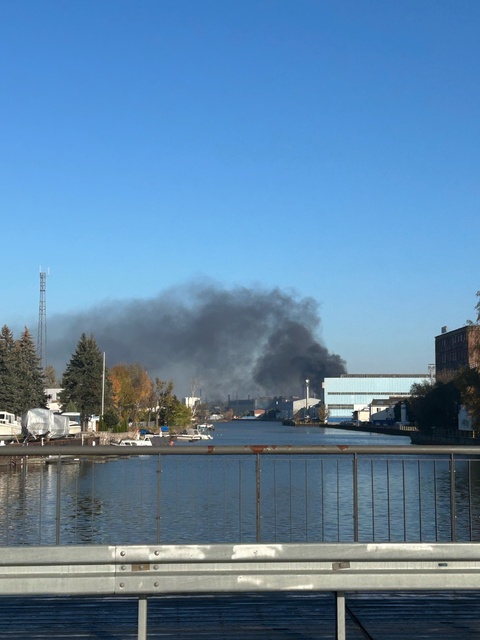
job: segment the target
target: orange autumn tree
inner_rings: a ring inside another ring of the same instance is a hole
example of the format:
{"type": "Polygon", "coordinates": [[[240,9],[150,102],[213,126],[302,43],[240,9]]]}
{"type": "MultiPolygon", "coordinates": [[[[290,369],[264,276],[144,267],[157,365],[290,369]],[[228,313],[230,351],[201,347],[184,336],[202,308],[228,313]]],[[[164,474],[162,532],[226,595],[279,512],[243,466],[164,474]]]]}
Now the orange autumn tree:
{"type": "Polygon", "coordinates": [[[136,422],[139,411],[148,407],[153,384],[146,370],[139,364],[119,364],[112,367],[109,372],[112,386],[113,401],[124,423],[136,422]]]}

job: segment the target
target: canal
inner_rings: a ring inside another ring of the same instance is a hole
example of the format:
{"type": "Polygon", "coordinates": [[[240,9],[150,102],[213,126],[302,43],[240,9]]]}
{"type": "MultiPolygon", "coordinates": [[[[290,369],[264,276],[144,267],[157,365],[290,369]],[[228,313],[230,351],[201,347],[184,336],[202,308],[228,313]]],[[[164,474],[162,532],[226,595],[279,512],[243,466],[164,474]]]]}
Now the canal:
{"type": "MultiPolygon", "coordinates": [[[[456,459],[453,486],[450,455],[416,455],[408,437],[351,432],[319,427],[293,427],[271,422],[236,421],[216,424],[212,440],[198,442],[198,446],[213,445],[217,451],[225,447],[293,447],[288,455],[219,455],[143,455],[139,457],[102,457],[80,456],[74,460],[39,464],[33,459],[27,463],[0,469],[0,545],[72,544],[163,544],[241,542],[293,542],[476,541],[480,539],[480,463],[476,458],[456,459]],[[349,455],[350,448],[359,447],[389,448],[390,454],[349,455]],[[318,447],[335,447],[339,454],[324,455],[318,447]],[[395,455],[396,447],[407,448],[411,455],[395,455]],[[292,450],[317,448],[314,453],[299,453],[292,450]]],[[[175,453],[192,449],[192,443],[176,442],[175,453]]]]}

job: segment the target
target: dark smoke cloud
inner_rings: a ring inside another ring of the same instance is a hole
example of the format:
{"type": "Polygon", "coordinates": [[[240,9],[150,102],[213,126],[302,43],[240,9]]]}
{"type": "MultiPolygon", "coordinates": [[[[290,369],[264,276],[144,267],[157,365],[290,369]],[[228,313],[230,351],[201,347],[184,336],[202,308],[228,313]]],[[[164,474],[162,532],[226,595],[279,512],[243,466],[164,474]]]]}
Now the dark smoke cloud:
{"type": "Polygon", "coordinates": [[[256,364],[253,373],[254,379],[268,389],[286,389],[298,388],[298,382],[309,379],[312,384],[312,389],[318,391],[322,381],[325,377],[338,376],[345,372],[345,363],[338,355],[330,354],[327,349],[316,341],[310,328],[296,321],[286,319],[283,323],[269,338],[263,353],[256,364]]]}
{"type": "Polygon", "coordinates": [[[194,283],[159,294],[157,298],[104,303],[85,312],[59,315],[49,318],[48,361],[61,376],[82,333],[93,334],[100,349],[106,353],[107,366],[122,363],[141,363],[152,377],[158,376],[162,379],[174,379],[177,395],[190,395],[192,379],[198,381],[197,395],[201,389],[203,398],[242,397],[260,395],[301,395],[304,380],[309,377],[312,390],[319,392],[323,378],[345,372],[345,363],[338,355],[330,354],[316,336],[320,323],[317,304],[312,298],[302,298],[278,289],[222,288],[217,286],[194,283]]]}

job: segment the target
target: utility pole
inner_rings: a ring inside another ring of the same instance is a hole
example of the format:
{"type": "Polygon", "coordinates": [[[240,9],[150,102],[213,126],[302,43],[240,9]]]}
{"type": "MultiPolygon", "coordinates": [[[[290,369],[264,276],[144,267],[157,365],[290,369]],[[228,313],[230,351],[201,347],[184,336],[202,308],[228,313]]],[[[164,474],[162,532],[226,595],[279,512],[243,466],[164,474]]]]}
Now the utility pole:
{"type": "Polygon", "coordinates": [[[47,364],[46,354],[47,344],[46,308],[46,286],[47,272],[42,271],[40,266],[40,288],[39,311],[38,323],[37,340],[37,354],[39,358],[41,367],[44,370],[47,364]]]}

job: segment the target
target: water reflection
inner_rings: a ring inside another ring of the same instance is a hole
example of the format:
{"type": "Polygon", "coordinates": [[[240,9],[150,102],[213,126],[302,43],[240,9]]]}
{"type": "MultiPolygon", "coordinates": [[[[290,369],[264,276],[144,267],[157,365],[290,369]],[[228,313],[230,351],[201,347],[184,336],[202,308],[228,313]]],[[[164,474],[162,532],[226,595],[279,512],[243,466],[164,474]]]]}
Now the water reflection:
{"type": "MultiPolygon", "coordinates": [[[[84,460],[79,464],[61,465],[60,481],[57,465],[30,465],[0,469],[0,545],[55,544],[58,536],[60,544],[142,544],[169,543],[269,542],[402,541],[450,541],[454,535],[459,541],[480,540],[480,461],[457,459],[453,500],[449,456],[382,457],[359,456],[356,483],[354,476],[354,456],[343,455],[260,456],[261,466],[257,477],[256,456],[145,456],[104,461],[84,460]]],[[[275,426],[259,433],[249,426],[247,431],[229,425],[215,437],[222,443],[264,442],[274,443],[275,426]]],[[[319,430],[314,434],[316,444],[332,439],[331,429],[319,430]]],[[[312,435],[306,430],[294,433],[298,441],[287,444],[311,443],[312,435]]],[[[277,424],[277,443],[289,435],[277,424]]]]}

